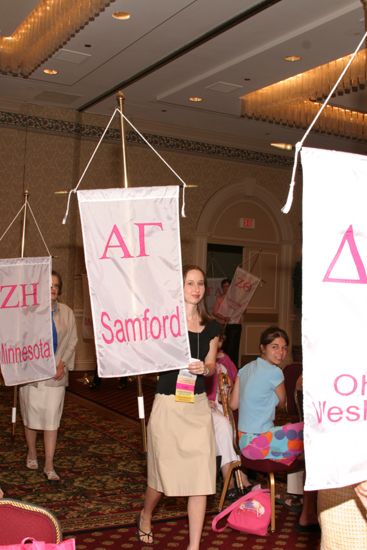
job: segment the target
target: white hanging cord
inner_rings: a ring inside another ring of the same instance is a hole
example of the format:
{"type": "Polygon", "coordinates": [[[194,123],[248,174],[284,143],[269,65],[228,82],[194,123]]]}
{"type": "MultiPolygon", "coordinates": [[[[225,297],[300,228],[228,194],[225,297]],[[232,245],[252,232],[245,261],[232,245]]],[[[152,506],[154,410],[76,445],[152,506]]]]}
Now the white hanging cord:
{"type": "Polygon", "coordinates": [[[1,236],[0,238],[0,242],[6,234],[16,220],[17,218],[21,213],[25,207],[25,203],[23,203],[22,207],[20,209],[7,228],[1,236]]]}
{"type": "Polygon", "coordinates": [[[182,217],[186,217],[185,214],[185,189],[187,186],[186,182],[181,178],[178,174],[168,163],[156,150],[149,142],[144,136],[130,121],[121,111],[120,109],[117,109],[120,114],[141,138],[151,149],[160,159],[171,171],[181,182],[183,186],[183,191],[182,206],[181,213],[182,217]]]}
{"type": "Polygon", "coordinates": [[[49,256],[51,256],[51,254],[48,248],[42,233],[35,217],[29,202],[28,203],[28,207],[32,216],[39,233],[49,256]]]}
{"type": "Polygon", "coordinates": [[[289,212],[292,205],[293,199],[293,195],[295,183],[295,178],[298,162],[299,153],[302,147],[305,140],[324,109],[325,108],[340,82],[349,68],[359,50],[363,44],[366,39],[367,35],[367,30],[364,35],[350,59],[343,70],[337,81],[333,87],[305,133],[301,141],[296,144],[295,149],[295,155],[291,181],[288,195],[286,203],[281,210],[285,215],[289,212]]]}
{"type": "Polygon", "coordinates": [[[93,152],[75,188],[71,189],[68,194],[67,205],[66,211],[63,219],[62,224],[66,223],[69,211],[70,203],[71,193],[76,193],[76,192],[86,173],[97,151],[107,132],[118,109],[116,108],[113,113],[109,121],[98,142],[96,147],[93,152]]]}
{"type": "MultiPolygon", "coordinates": [[[[129,187],[128,182],[127,168],[126,151],[125,135],[124,124],[124,119],[122,115],[121,118],[121,131],[122,151],[123,168],[124,178],[124,187],[127,188],[129,187]]],[[[120,113],[121,115],[121,110],[120,113]]]]}

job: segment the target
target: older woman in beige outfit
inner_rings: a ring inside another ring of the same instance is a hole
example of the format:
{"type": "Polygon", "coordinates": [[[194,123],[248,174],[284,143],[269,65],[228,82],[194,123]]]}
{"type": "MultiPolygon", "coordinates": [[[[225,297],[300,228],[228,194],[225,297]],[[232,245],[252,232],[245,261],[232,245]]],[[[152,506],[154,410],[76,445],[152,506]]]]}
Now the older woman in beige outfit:
{"type": "Polygon", "coordinates": [[[57,345],[55,355],[56,373],[53,378],[25,385],[20,388],[20,403],[25,432],[25,436],[28,448],[26,463],[27,468],[34,470],[38,468],[36,445],[37,431],[43,431],[45,455],[44,474],[49,481],[58,481],[60,478],[56,472],[53,463],[56,446],[58,430],[63,410],[65,391],[68,381],[68,371],[74,369],[75,348],[77,343],[77,334],[74,314],[70,308],[64,304],[58,302],[58,297],[61,293],[62,287],[62,280],[59,274],[53,271],[52,276],[51,296],[52,312],[57,335],[57,345]]]}

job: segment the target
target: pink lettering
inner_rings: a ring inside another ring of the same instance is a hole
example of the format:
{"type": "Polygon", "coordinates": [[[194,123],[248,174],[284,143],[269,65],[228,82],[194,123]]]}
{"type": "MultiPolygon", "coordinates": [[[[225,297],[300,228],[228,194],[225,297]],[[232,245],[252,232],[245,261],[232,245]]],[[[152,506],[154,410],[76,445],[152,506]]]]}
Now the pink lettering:
{"type": "Polygon", "coordinates": [[[326,401],[317,403],[313,402],[312,404],[315,410],[317,423],[320,424],[327,422],[337,423],[343,420],[349,422],[354,422],[362,420],[367,422],[367,400],[363,400],[363,404],[351,404],[344,408],[337,405],[330,406],[326,401]]]}
{"type": "Polygon", "coordinates": [[[318,409],[314,402],[312,404],[315,410],[316,414],[317,421],[318,423],[322,423],[323,417],[325,413],[326,403],[326,401],[322,402],[322,404],[319,400],[318,405],[318,409]]]}
{"type": "Polygon", "coordinates": [[[125,337],[124,328],[122,323],[118,318],[114,323],[114,328],[117,328],[116,333],[116,340],[121,343],[122,343],[126,341],[125,337]]]}
{"type": "Polygon", "coordinates": [[[353,230],[353,226],[351,224],[344,235],[340,245],[335,256],[330,265],[324,277],[323,282],[334,282],[354,284],[367,284],[367,275],[361,258],[355,242],[353,230]],[[355,264],[358,273],[359,279],[342,279],[329,277],[332,271],[339,258],[344,247],[346,242],[347,242],[355,264]]]}
{"type": "Polygon", "coordinates": [[[236,287],[244,289],[244,290],[249,292],[252,288],[252,284],[250,282],[240,278],[236,281],[235,285],[236,287]]]}
{"type": "Polygon", "coordinates": [[[17,285],[3,285],[1,286],[0,287],[0,292],[2,292],[4,288],[5,289],[10,289],[6,295],[6,297],[4,292],[3,296],[5,296],[0,306],[1,309],[10,308],[18,308],[19,306],[19,301],[15,304],[9,304],[9,302],[11,298],[17,287],[17,285]]]}
{"type": "Polygon", "coordinates": [[[171,334],[175,337],[181,336],[181,328],[180,324],[179,309],[177,305],[176,310],[176,314],[172,314],[171,318],[170,319],[170,328],[171,334]]]}
{"type": "Polygon", "coordinates": [[[169,316],[167,315],[163,315],[162,319],[163,323],[163,338],[166,338],[167,336],[167,324],[169,320],[169,316]]]}
{"type": "Polygon", "coordinates": [[[133,257],[130,253],[124,240],[116,224],[113,227],[108,239],[107,243],[102,256],[98,259],[107,259],[108,257],[107,255],[109,248],[120,248],[123,254],[122,258],[131,258],[133,257]],[[117,241],[117,244],[110,244],[114,236],[117,241]]]}
{"type": "Polygon", "coordinates": [[[104,311],[101,313],[102,337],[103,341],[107,344],[111,344],[116,341],[121,343],[134,341],[135,342],[147,340],[151,338],[155,340],[161,339],[165,339],[171,336],[175,338],[182,335],[180,321],[179,308],[177,305],[173,314],[165,314],[161,316],[149,316],[150,310],[146,307],[143,315],[134,318],[116,319],[113,321],[108,313],[104,311]]]}
{"type": "Polygon", "coordinates": [[[342,374],[335,378],[334,383],[334,388],[337,393],[345,396],[350,395],[355,392],[358,386],[357,380],[352,375],[348,374],[342,374]],[[344,378],[345,378],[347,383],[349,380],[352,384],[352,389],[348,390],[350,391],[345,391],[346,387],[343,392],[339,387],[342,383],[344,378]]]}
{"type": "Polygon", "coordinates": [[[161,333],[161,326],[159,318],[154,316],[153,318],[152,316],[150,327],[151,334],[153,339],[160,339],[161,333]],[[154,331],[154,324],[155,324],[157,328],[157,332],[155,334],[154,331]]]}
{"type": "Polygon", "coordinates": [[[116,224],[114,224],[110,234],[107,241],[104,251],[102,255],[99,259],[110,259],[110,255],[109,257],[108,254],[109,249],[117,248],[121,250],[122,254],[121,258],[125,259],[128,258],[141,257],[145,257],[149,255],[146,250],[146,236],[145,227],[157,227],[163,230],[162,223],[158,222],[146,222],[144,223],[134,223],[138,228],[139,253],[137,256],[133,256],[130,251],[119,229],[116,224]]]}
{"type": "Polygon", "coordinates": [[[359,407],[355,406],[356,405],[352,405],[348,407],[347,407],[346,411],[347,415],[346,414],[346,419],[351,422],[360,420],[360,418],[359,407]]]}
{"type": "Polygon", "coordinates": [[[108,321],[111,321],[110,317],[107,312],[102,312],[101,317],[101,322],[102,326],[110,332],[110,338],[106,337],[102,332],[102,337],[105,343],[107,344],[111,344],[114,340],[114,336],[113,332],[106,322],[106,317],[108,321]]]}
{"type": "Polygon", "coordinates": [[[31,292],[26,292],[26,290],[27,284],[21,284],[23,301],[22,306],[23,307],[27,307],[27,297],[32,295],[33,299],[33,304],[29,304],[35,306],[40,305],[37,301],[37,291],[38,283],[32,283],[28,286],[31,286],[32,288],[31,292]]]}
{"type": "Polygon", "coordinates": [[[142,340],[143,335],[142,334],[142,329],[140,321],[140,319],[138,318],[132,319],[130,318],[125,321],[125,327],[128,341],[134,340],[135,341],[138,339],[142,340]],[[140,338],[138,337],[137,339],[137,330],[139,330],[139,334],[140,338]],[[129,329],[131,327],[132,331],[132,335],[129,329]]]}
{"type": "Polygon", "coordinates": [[[339,422],[341,419],[342,421],[343,411],[340,407],[336,406],[333,406],[329,408],[327,412],[327,418],[328,418],[330,422],[339,422]]]}
{"type": "Polygon", "coordinates": [[[148,337],[148,327],[147,329],[148,321],[148,316],[149,308],[146,308],[144,311],[143,319],[144,327],[144,339],[146,340],[148,337]]]}
{"type": "Polygon", "coordinates": [[[6,343],[1,344],[1,364],[12,364],[29,362],[35,359],[47,359],[51,357],[50,344],[48,341],[39,340],[39,342],[33,343],[31,345],[15,346],[4,344],[6,343]]]}
{"type": "Polygon", "coordinates": [[[134,225],[138,226],[138,233],[140,251],[139,256],[140,257],[149,255],[146,253],[145,240],[145,227],[148,226],[154,227],[158,227],[162,230],[163,230],[162,223],[158,222],[149,222],[145,223],[135,223],[134,225]]]}

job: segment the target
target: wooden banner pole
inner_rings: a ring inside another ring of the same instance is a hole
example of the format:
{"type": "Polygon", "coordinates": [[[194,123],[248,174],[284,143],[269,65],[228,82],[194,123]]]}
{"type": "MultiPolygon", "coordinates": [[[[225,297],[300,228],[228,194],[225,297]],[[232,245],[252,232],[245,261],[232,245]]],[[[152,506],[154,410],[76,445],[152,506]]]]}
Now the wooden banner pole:
{"type": "MultiPolygon", "coordinates": [[[[145,415],[144,398],[142,386],[142,376],[138,374],[137,379],[137,393],[138,411],[139,417],[141,424],[142,442],[143,450],[146,454],[147,450],[147,445],[146,426],[145,415]]],[[[128,189],[127,163],[126,160],[126,146],[124,124],[124,119],[122,114],[120,116],[121,140],[122,153],[123,175],[123,186],[128,189]]],[[[119,91],[116,96],[120,112],[124,114],[124,107],[125,97],[123,92],[119,91]]]]}
{"type": "MultiPolygon", "coordinates": [[[[29,192],[26,190],[24,193],[24,207],[22,227],[21,251],[21,258],[24,258],[25,242],[26,230],[27,212],[29,192]]],[[[16,422],[17,411],[18,391],[18,387],[14,385],[13,394],[13,402],[11,415],[12,429],[12,437],[15,438],[16,422]]]]}

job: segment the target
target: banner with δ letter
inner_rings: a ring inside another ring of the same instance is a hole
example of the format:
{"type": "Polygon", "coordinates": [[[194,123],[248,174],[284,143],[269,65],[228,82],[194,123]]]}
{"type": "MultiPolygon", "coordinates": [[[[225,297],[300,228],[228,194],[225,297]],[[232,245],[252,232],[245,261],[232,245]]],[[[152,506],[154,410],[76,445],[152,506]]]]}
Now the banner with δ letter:
{"type": "Polygon", "coordinates": [[[303,181],[303,317],[302,322],[303,344],[303,373],[306,468],[306,490],[335,488],[350,485],[367,479],[367,366],[364,354],[367,326],[367,218],[366,214],[367,196],[367,157],[353,154],[302,148],[303,181]]]}
{"type": "Polygon", "coordinates": [[[52,378],[56,372],[52,341],[51,306],[51,257],[34,258],[0,259],[0,355],[1,371],[6,385],[10,386],[52,378]]]}
{"type": "Polygon", "coordinates": [[[82,225],[84,247],[91,302],[98,371],[101,377],[126,376],[184,368],[190,361],[190,354],[183,295],[182,273],[178,205],[178,186],[165,187],[157,187],[77,191],[82,225]]]}

